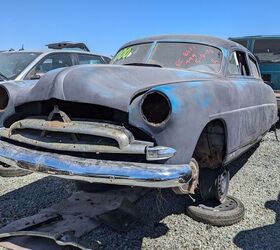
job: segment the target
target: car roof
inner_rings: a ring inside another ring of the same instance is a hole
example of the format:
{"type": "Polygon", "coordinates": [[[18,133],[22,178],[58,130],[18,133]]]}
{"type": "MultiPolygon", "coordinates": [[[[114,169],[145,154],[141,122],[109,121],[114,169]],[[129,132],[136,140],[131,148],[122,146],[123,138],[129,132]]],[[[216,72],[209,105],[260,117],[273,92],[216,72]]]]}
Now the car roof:
{"type": "Polygon", "coordinates": [[[40,50],[29,50],[11,51],[6,51],[1,53],[38,53],[46,55],[48,54],[55,53],[66,53],[85,54],[101,56],[108,57],[108,56],[97,54],[90,52],[78,50],[56,49],[44,49],[40,50]]]}
{"type": "Polygon", "coordinates": [[[276,38],[274,39],[280,38],[280,35],[253,35],[251,36],[232,37],[228,38],[231,39],[242,40],[251,39],[271,39],[272,37],[272,39],[276,38]]]}
{"type": "Polygon", "coordinates": [[[161,35],[159,36],[154,36],[135,40],[127,43],[120,48],[122,48],[136,44],[147,43],[156,41],[177,42],[189,42],[206,44],[217,47],[227,49],[227,50],[232,48],[233,47],[239,47],[239,48],[244,50],[244,47],[241,45],[232,41],[215,37],[202,35],[161,35]]]}

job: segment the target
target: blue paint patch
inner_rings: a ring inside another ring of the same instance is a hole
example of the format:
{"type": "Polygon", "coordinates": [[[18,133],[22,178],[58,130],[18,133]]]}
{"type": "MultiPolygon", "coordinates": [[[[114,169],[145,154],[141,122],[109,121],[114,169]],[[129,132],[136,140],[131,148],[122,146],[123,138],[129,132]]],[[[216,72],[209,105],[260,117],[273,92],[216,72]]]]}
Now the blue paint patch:
{"type": "Polygon", "coordinates": [[[183,70],[180,70],[176,72],[176,76],[180,77],[181,78],[190,77],[191,75],[191,73],[187,71],[183,70]]]}
{"type": "Polygon", "coordinates": [[[191,82],[187,83],[187,86],[191,88],[190,89],[192,88],[194,99],[195,102],[197,106],[204,109],[208,107],[209,106],[209,102],[210,98],[204,87],[202,82],[191,82]]]}
{"type": "Polygon", "coordinates": [[[239,89],[244,88],[247,84],[247,82],[245,81],[235,80],[237,81],[233,81],[234,85],[239,89]]]}
{"type": "MultiPolygon", "coordinates": [[[[182,107],[182,102],[179,93],[180,93],[180,89],[178,85],[174,86],[175,85],[167,85],[163,86],[159,86],[152,89],[155,90],[162,92],[169,98],[171,104],[172,110],[172,112],[179,112],[182,107]]],[[[191,88],[188,90],[193,92],[194,101],[198,107],[204,109],[209,107],[210,97],[208,93],[202,87],[202,83],[200,82],[190,82],[185,85],[191,88]]]]}
{"type": "Polygon", "coordinates": [[[209,105],[209,99],[210,99],[208,94],[204,93],[203,95],[199,92],[201,91],[196,91],[194,94],[194,98],[196,103],[199,107],[204,109],[208,107],[209,105]]]}
{"type": "Polygon", "coordinates": [[[175,92],[175,89],[178,89],[178,87],[176,87],[169,85],[170,86],[166,85],[168,86],[160,86],[153,89],[161,92],[165,94],[169,99],[171,104],[172,110],[172,112],[178,112],[179,109],[180,111],[181,106],[181,102],[179,98],[177,96],[175,92]]]}
{"type": "Polygon", "coordinates": [[[228,50],[227,50],[223,48],[222,51],[224,55],[224,57],[228,57],[229,55],[229,54],[228,50]]]}
{"type": "Polygon", "coordinates": [[[194,73],[190,71],[186,70],[179,70],[176,72],[176,76],[180,77],[181,78],[188,78],[190,79],[191,77],[198,78],[200,77],[207,78],[211,77],[206,74],[197,72],[194,73]]]}
{"type": "Polygon", "coordinates": [[[188,82],[187,85],[189,87],[198,87],[198,88],[202,86],[202,82],[188,82]]]}

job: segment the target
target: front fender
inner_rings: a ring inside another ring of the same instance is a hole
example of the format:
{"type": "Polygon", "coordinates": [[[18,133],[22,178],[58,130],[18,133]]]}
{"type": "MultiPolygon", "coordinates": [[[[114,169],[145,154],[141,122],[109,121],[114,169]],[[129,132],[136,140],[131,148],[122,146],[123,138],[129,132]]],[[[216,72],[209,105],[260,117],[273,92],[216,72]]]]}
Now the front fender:
{"type": "Polygon", "coordinates": [[[208,88],[203,88],[203,83],[199,82],[187,82],[183,83],[154,87],[150,91],[158,91],[164,93],[169,98],[172,111],[169,121],[161,127],[154,127],[146,123],[142,116],[140,109],[141,102],[143,95],[136,98],[131,105],[129,111],[129,123],[145,131],[152,136],[158,145],[168,146],[176,149],[177,153],[174,157],[168,160],[168,163],[185,163],[190,161],[200,135],[203,129],[209,121],[209,110],[212,98],[207,89],[208,88]]]}

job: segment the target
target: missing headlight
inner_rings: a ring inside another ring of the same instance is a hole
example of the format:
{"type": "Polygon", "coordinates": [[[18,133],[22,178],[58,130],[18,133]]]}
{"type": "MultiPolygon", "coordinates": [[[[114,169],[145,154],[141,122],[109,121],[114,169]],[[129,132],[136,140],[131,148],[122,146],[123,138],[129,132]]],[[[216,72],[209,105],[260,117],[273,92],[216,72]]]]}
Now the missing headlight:
{"type": "Polygon", "coordinates": [[[0,110],[4,110],[7,106],[9,101],[9,96],[7,90],[2,86],[0,86],[0,110]]]}
{"type": "Polygon", "coordinates": [[[143,97],[142,106],[141,104],[141,109],[144,119],[150,124],[156,126],[158,126],[166,122],[169,118],[171,112],[171,108],[169,100],[165,95],[159,92],[150,92],[143,97]]]}

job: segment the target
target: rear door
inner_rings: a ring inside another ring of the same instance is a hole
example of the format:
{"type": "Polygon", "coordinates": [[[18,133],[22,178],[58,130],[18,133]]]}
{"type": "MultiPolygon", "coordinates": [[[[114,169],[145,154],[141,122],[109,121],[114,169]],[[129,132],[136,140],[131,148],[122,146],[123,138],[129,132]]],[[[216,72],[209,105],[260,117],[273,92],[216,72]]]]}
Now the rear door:
{"type": "Polygon", "coordinates": [[[274,98],[272,90],[267,84],[265,84],[261,78],[261,75],[259,67],[257,61],[254,57],[254,56],[249,54],[248,56],[249,60],[249,65],[251,69],[251,74],[254,79],[259,82],[260,100],[258,101],[259,105],[259,110],[261,118],[260,125],[262,129],[261,133],[263,134],[265,132],[270,129],[270,127],[273,122],[275,118],[275,109],[273,100],[274,98]]]}

